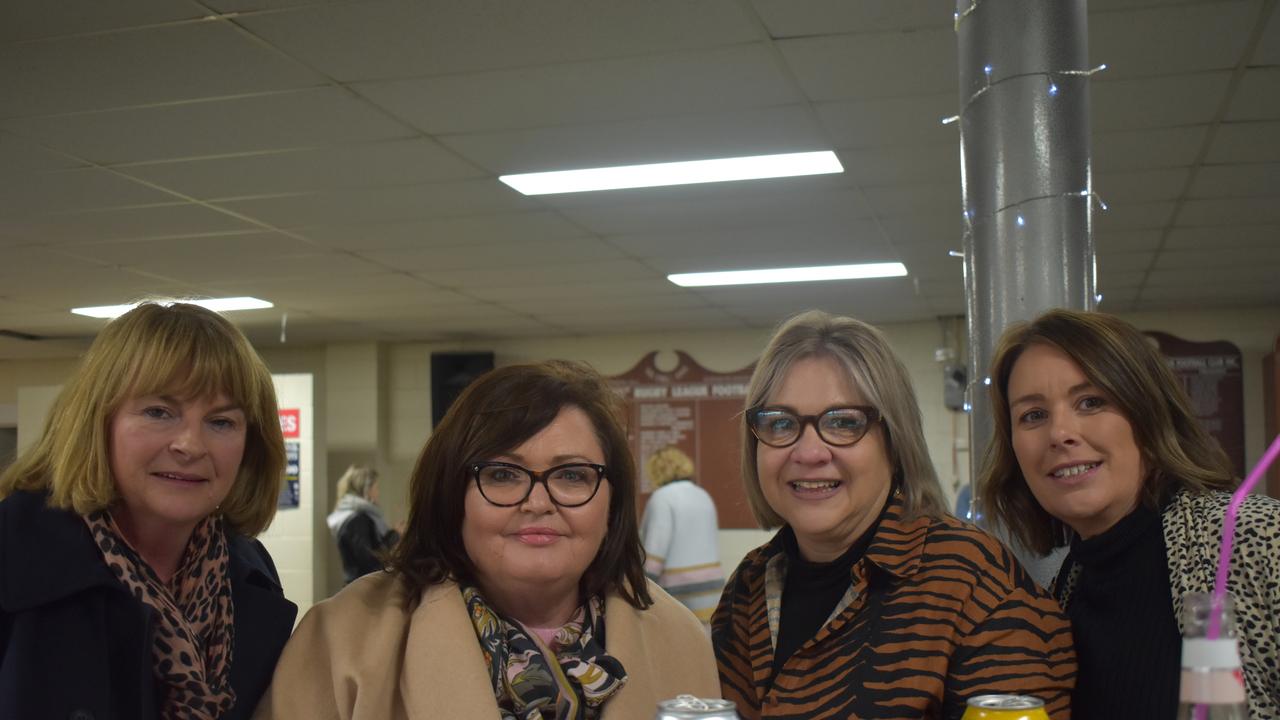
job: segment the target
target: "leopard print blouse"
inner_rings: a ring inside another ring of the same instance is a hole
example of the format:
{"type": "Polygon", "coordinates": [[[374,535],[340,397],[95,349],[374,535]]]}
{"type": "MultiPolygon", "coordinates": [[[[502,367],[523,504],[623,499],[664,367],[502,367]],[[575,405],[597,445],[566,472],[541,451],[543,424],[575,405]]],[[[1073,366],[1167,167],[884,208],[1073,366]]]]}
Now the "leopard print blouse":
{"type": "MultiPolygon", "coordinates": [[[[1252,493],[1239,509],[1228,588],[1235,605],[1239,645],[1251,718],[1275,720],[1280,718],[1280,500],[1252,493]]],[[[1224,516],[1232,495],[1224,492],[1183,492],[1177,494],[1162,516],[1174,613],[1182,633],[1182,597],[1189,592],[1212,593],[1221,543],[1224,516]]],[[[1078,579],[1079,565],[1064,572],[1055,593],[1066,608],[1078,579]]]]}

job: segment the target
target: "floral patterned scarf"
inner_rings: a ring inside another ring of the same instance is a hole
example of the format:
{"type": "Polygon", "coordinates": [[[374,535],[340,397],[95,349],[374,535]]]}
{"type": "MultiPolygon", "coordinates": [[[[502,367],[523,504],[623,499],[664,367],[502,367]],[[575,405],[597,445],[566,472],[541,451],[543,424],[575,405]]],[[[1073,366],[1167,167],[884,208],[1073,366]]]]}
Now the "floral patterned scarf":
{"type": "Polygon", "coordinates": [[[550,646],[515,622],[502,617],[487,604],[474,587],[462,586],[462,595],[479,640],[503,720],[593,720],[599,717],[605,702],[625,684],[628,675],[620,662],[605,652],[602,646],[604,626],[603,605],[599,598],[592,598],[556,633],[550,646]]]}
{"type": "Polygon", "coordinates": [[[228,545],[220,516],[205,518],[194,530],[176,574],[167,586],[123,537],[108,511],[99,511],[83,516],[104,559],[114,576],[139,600],[155,610],[157,623],[152,648],[153,672],[163,686],[162,719],[215,720],[230,710],[235,702],[235,693],[229,682],[234,637],[232,600],[230,591],[228,545]]]}

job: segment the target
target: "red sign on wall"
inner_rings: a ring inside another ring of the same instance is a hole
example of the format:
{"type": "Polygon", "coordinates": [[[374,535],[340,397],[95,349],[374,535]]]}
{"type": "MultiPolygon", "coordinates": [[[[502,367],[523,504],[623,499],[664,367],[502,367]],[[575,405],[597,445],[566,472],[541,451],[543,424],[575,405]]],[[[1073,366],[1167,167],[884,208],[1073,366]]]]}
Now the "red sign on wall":
{"type": "Polygon", "coordinates": [[[286,438],[298,438],[300,435],[300,409],[279,409],[279,417],[282,434],[286,438]]]}

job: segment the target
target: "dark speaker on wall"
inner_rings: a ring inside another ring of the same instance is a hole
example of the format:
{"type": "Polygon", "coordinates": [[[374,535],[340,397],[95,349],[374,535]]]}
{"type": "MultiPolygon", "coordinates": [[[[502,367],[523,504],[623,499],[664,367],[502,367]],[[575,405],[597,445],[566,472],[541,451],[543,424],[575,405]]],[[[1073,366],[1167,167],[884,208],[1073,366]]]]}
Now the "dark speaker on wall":
{"type": "Polygon", "coordinates": [[[494,352],[432,352],[431,360],[432,425],[438,425],[454,401],[473,380],[494,368],[494,352]]]}

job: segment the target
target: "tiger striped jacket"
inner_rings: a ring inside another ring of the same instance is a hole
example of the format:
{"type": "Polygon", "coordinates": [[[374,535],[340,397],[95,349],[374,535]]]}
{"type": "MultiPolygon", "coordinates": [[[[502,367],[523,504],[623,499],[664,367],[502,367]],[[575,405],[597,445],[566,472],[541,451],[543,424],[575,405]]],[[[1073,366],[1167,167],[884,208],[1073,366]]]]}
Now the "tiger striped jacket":
{"type": "Polygon", "coordinates": [[[853,567],[850,588],[821,629],[783,664],[771,687],[769,681],[777,637],[786,560],[781,533],[746,556],[729,581],[713,618],[712,632],[724,698],[734,701],[742,718],[938,719],[960,720],[969,697],[988,693],[1029,694],[1043,699],[1052,720],[1068,720],[1077,664],[1069,624],[1056,602],[1038,587],[999,541],[975,527],[951,517],[903,520],[901,499],[895,492],[864,556],[853,567]]]}

